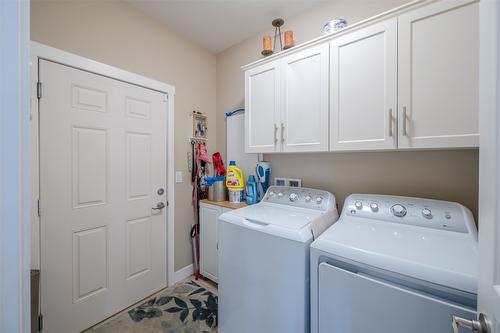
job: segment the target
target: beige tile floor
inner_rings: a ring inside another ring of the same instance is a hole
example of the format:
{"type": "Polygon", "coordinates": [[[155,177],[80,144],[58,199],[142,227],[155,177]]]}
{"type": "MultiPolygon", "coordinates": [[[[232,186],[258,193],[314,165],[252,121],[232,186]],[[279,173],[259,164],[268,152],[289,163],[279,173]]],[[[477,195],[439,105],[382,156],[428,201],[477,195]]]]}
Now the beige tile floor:
{"type": "MultiPolygon", "coordinates": [[[[91,332],[89,331],[94,328],[102,325],[114,319],[123,313],[128,311],[131,309],[136,307],[141,304],[145,301],[163,292],[166,288],[165,288],[152,295],[148,296],[127,308],[116,314],[95,325],[81,333],[91,332]]],[[[207,279],[201,278],[196,281],[194,275],[192,275],[176,284],[180,284],[192,280],[208,290],[216,294],[218,290],[217,288],[217,284],[207,279]]]]}

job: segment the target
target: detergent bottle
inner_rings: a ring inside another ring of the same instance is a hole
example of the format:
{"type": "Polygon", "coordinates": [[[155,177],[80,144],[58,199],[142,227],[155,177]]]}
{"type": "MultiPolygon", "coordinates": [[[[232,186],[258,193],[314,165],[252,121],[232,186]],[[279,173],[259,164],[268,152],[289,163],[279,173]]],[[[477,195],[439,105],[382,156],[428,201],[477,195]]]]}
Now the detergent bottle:
{"type": "Polygon", "coordinates": [[[227,169],[226,181],[226,185],[229,191],[229,198],[231,202],[236,203],[240,203],[243,199],[243,193],[245,188],[245,184],[243,172],[240,168],[237,167],[235,161],[230,161],[229,165],[227,169]]]}
{"type": "Polygon", "coordinates": [[[258,198],[257,185],[254,175],[250,175],[247,181],[246,190],[246,203],[249,205],[255,204],[258,202],[258,198]]]}

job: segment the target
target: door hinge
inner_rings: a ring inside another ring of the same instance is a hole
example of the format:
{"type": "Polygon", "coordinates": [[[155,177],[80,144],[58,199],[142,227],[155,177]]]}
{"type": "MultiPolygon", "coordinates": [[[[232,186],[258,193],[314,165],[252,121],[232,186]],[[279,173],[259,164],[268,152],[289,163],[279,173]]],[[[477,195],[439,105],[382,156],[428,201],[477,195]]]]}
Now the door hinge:
{"type": "Polygon", "coordinates": [[[37,202],[37,213],[38,217],[41,217],[41,210],[40,199],[38,199],[37,202]]]}
{"type": "Polygon", "coordinates": [[[40,99],[42,98],[42,84],[41,82],[37,82],[37,98],[40,99]]]}
{"type": "Polygon", "coordinates": [[[168,102],[168,94],[165,94],[164,97],[164,101],[167,102],[168,102]]]}
{"type": "Polygon", "coordinates": [[[39,314],[38,319],[38,332],[42,332],[43,330],[43,315],[41,314],[39,314]]]}
{"type": "Polygon", "coordinates": [[[169,206],[169,202],[167,200],[166,202],[166,206],[168,207],[169,206]]]}

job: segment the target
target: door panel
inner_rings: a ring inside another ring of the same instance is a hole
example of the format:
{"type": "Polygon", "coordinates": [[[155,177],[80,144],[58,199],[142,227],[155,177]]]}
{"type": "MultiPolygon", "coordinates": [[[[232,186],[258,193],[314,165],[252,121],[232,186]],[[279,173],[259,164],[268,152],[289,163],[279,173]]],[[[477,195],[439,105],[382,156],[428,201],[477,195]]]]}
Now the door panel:
{"type": "Polygon", "coordinates": [[[318,268],[319,290],[319,333],[362,333],[366,332],[375,333],[391,333],[395,332],[414,333],[452,333],[451,317],[454,313],[470,319],[475,318],[476,312],[472,309],[414,290],[370,277],[366,275],[353,273],[325,263],[321,263],[318,268]]]}
{"type": "Polygon", "coordinates": [[[438,2],[401,15],[398,19],[399,68],[399,148],[408,148],[478,147],[479,142],[478,115],[478,38],[479,34],[478,13],[478,2],[463,0],[450,0],[438,2]]]}
{"type": "Polygon", "coordinates": [[[245,72],[245,152],[250,153],[256,153],[275,152],[280,150],[279,144],[277,146],[280,129],[278,125],[280,121],[279,116],[279,90],[280,82],[279,77],[280,73],[279,62],[275,61],[270,63],[245,72]]]}
{"type": "Polygon", "coordinates": [[[217,282],[218,278],[218,270],[217,266],[218,252],[217,248],[218,218],[222,213],[222,208],[216,206],[206,205],[202,205],[200,208],[200,223],[201,245],[201,256],[200,265],[202,274],[214,281],[217,282]]]}
{"type": "Polygon", "coordinates": [[[40,177],[41,221],[41,310],[44,315],[44,329],[48,332],[79,332],[166,286],[166,212],[151,210],[157,203],[165,201],[165,195],[157,195],[157,188],[166,188],[166,126],[167,106],[165,94],[47,61],[40,61],[40,77],[44,91],[40,104],[40,177]]]}
{"type": "Polygon", "coordinates": [[[282,75],[282,86],[281,121],[279,125],[281,130],[281,143],[285,152],[328,151],[328,134],[329,130],[328,121],[329,112],[328,107],[328,89],[329,85],[328,78],[329,61],[328,56],[329,51],[327,43],[291,55],[284,58],[281,65],[282,75]]]}
{"type": "Polygon", "coordinates": [[[371,26],[335,39],[331,43],[331,100],[332,110],[331,129],[332,133],[331,150],[362,150],[393,149],[397,148],[396,110],[397,106],[397,19],[395,18],[371,26]]]}

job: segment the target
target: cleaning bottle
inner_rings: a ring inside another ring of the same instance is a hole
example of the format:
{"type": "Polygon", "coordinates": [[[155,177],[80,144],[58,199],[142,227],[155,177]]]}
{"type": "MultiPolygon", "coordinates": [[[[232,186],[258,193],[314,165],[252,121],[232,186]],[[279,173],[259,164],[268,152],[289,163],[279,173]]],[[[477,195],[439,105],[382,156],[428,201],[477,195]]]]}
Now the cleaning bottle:
{"type": "Polygon", "coordinates": [[[255,204],[258,202],[258,198],[257,185],[254,175],[250,175],[247,181],[246,190],[246,203],[249,205],[255,204]]]}
{"type": "Polygon", "coordinates": [[[243,172],[240,168],[237,167],[235,161],[230,161],[229,165],[227,169],[226,180],[226,185],[229,191],[229,198],[231,202],[236,203],[240,203],[243,199],[243,192],[245,188],[245,184],[243,172]]]}

